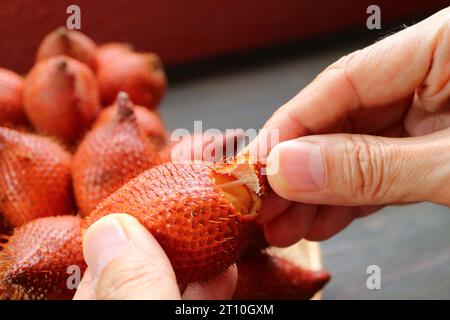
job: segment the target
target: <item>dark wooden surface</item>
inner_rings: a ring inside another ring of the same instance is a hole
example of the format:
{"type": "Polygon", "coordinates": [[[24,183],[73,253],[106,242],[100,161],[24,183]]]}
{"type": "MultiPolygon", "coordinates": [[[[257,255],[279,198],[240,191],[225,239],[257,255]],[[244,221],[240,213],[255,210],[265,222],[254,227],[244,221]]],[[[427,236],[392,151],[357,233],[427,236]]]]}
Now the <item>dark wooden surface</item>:
{"type": "MultiPolygon", "coordinates": [[[[323,243],[324,263],[334,277],[323,293],[325,299],[405,299],[412,298],[437,299],[450,298],[450,209],[430,204],[418,204],[407,206],[386,208],[382,212],[355,222],[342,233],[323,243]],[[366,286],[366,267],[374,264],[381,268],[381,290],[369,290],[366,286]]],[[[203,120],[203,128],[259,128],[275,109],[286,101],[314,78],[317,73],[339,57],[373,42],[373,35],[368,39],[330,38],[276,51],[265,51],[254,54],[173,70],[168,74],[172,84],[162,107],[162,113],[169,129],[183,128],[193,130],[193,120],[203,120]]]]}

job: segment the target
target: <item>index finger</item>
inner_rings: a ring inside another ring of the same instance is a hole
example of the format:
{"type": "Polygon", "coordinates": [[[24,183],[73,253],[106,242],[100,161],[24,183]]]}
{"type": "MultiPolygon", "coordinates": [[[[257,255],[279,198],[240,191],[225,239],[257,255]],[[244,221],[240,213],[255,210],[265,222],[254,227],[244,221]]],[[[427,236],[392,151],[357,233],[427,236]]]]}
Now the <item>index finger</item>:
{"type": "Polygon", "coordinates": [[[329,132],[352,112],[385,106],[406,98],[422,83],[432,68],[434,54],[441,33],[445,32],[446,24],[450,10],[447,8],[412,27],[407,28],[364,49],[355,52],[342,58],[327,68],[295,97],[277,110],[264,126],[265,129],[279,129],[279,141],[289,140],[304,135],[329,132]]]}

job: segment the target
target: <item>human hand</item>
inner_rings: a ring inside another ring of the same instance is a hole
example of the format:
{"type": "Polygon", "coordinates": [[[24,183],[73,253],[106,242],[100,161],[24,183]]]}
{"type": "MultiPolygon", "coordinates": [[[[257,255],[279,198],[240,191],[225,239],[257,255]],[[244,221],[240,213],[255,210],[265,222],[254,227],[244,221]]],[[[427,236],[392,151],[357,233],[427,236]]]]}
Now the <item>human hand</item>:
{"type": "Polygon", "coordinates": [[[234,292],[237,281],[237,269],[233,266],[222,275],[204,284],[191,284],[181,293],[177,283],[173,269],[165,253],[150,233],[134,218],[125,214],[111,214],[99,220],[89,227],[83,238],[83,249],[86,262],[88,267],[75,295],[74,299],[81,300],[96,300],[106,299],[110,300],[123,299],[156,299],[160,300],[171,299],[229,299],[234,292]]]}
{"type": "Polygon", "coordinates": [[[278,129],[281,142],[272,149],[267,159],[268,180],[274,191],[266,202],[259,222],[264,223],[266,236],[273,245],[287,246],[303,238],[314,240],[324,240],[339,232],[355,219],[373,212],[387,204],[427,201],[450,205],[450,98],[450,6],[421,22],[368,47],[345,56],[325,69],[318,77],[290,101],[277,110],[265,125],[264,129],[278,129]]]}

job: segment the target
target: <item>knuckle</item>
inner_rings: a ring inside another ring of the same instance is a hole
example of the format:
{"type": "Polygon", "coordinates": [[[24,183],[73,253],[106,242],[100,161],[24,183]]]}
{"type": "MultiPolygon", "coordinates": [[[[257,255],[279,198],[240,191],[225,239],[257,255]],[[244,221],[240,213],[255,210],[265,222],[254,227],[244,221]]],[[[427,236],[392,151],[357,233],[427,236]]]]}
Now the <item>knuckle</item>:
{"type": "Polygon", "coordinates": [[[438,24],[433,35],[432,57],[431,64],[421,86],[416,89],[417,96],[420,101],[419,106],[430,112],[438,112],[447,108],[448,104],[448,84],[450,81],[450,75],[442,72],[443,66],[447,64],[450,55],[448,55],[450,39],[450,20],[448,20],[438,24]]]}
{"type": "Polygon", "coordinates": [[[270,119],[275,119],[279,116],[285,116],[291,121],[294,123],[301,124],[301,122],[296,112],[296,108],[292,108],[292,106],[288,104],[286,104],[282,106],[275,111],[272,118],[270,119]]]}
{"type": "Polygon", "coordinates": [[[355,198],[358,202],[363,203],[369,200],[372,202],[381,202],[385,199],[389,189],[385,179],[385,163],[386,149],[383,143],[375,137],[371,137],[370,141],[363,135],[352,135],[346,145],[346,150],[345,155],[347,158],[345,162],[345,167],[343,171],[345,175],[344,180],[348,182],[348,186],[351,196],[355,198]]]}
{"type": "Polygon", "coordinates": [[[360,61],[363,57],[364,53],[363,49],[360,49],[343,56],[335,62],[329,66],[329,67],[325,70],[338,68],[347,71],[353,64],[357,63],[361,62],[360,61]]]}

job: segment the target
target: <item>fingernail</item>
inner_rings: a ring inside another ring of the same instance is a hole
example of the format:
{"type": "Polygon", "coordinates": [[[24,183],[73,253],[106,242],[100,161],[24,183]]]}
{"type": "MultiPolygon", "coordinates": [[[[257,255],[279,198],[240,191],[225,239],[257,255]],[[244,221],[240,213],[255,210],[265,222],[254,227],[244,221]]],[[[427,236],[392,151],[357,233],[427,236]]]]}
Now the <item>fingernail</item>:
{"type": "Polygon", "coordinates": [[[322,161],[320,145],[310,142],[293,141],[280,142],[270,154],[268,160],[268,174],[274,174],[286,188],[296,191],[312,192],[321,190],[324,182],[324,166],[322,161]]]}
{"type": "Polygon", "coordinates": [[[91,274],[94,279],[98,278],[107,264],[125,252],[130,244],[127,236],[120,223],[115,218],[105,217],[96,222],[89,228],[84,237],[83,246],[84,255],[86,262],[89,267],[91,274]]]}

